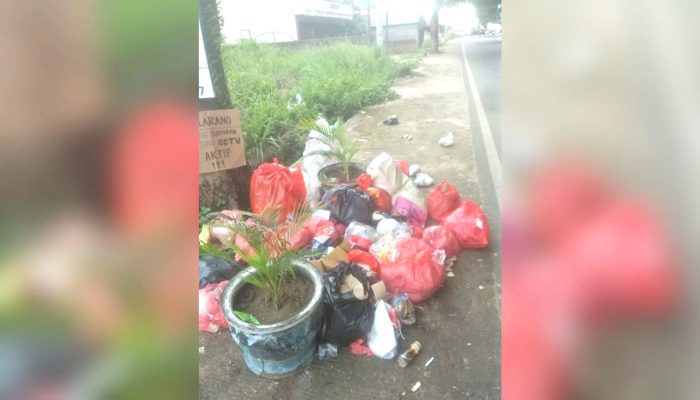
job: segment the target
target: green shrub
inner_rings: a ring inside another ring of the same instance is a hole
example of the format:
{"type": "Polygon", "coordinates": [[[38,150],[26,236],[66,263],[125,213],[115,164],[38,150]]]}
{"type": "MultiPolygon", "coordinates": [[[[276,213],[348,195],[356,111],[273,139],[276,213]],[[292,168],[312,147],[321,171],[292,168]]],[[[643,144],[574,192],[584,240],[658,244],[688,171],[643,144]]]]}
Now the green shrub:
{"type": "Polygon", "coordinates": [[[364,107],[395,97],[390,88],[393,80],[406,69],[394,61],[380,48],[341,43],[327,46],[310,47],[296,51],[287,51],[271,45],[246,41],[234,46],[225,47],[222,53],[226,74],[233,105],[241,111],[249,163],[254,166],[277,156],[285,164],[300,158],[306,134],[297,126],[301,119],[316,118],[320,113],[331,121],[340,118],[347,119],[364,107]],[[297,104],[296,94],[301,93],[303,104],[297,104]]]}

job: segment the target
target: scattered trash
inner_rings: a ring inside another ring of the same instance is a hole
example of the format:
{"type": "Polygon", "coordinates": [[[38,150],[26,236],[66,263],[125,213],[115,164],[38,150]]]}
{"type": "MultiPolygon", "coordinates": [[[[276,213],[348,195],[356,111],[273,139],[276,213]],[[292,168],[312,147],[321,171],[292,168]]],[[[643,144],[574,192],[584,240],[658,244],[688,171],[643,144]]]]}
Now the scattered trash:
{"type": "Polygon", "coordinates": [[[377,357],[384,359],[392,359],[396,356],[397,344],[395,333],[387,309],[386,304],[382,299],[375,304],[374,321],[371,329],[367,337],[367,342],[370,349],[377,357]]]}
{"type": "Polygon", "coordinates": [[[384,126],[385,125],[395,125],[399,124],[399,120],[397,116],[396,115],[392,115],[388,117],[383,121],[384,126]]]}
{"type": "Polygon", "coordinates": [[[433,178],[428,175],[429,174],[422,173],[418,173],[415,178],[414,182],[415,182],[416,186],[421,187],[427,187],[431,186],[434,182],[433,178]]]}
{"type": "MultiPolygon", "coordinates": [[[[310,131],[303,159],[289,168],[276,162],[262,164],[252,173],[250,197],[253,212],[258,214],[269,206],[281,211],[280,222],[303,202],[308,201],[312,207],[323,206],[298,227],[288,220],[277,230],[295,251],[312,250],[301,254],[323,274],[324,321],[316,349],[318,360],[337,358],[340,346],[348,346],[351,353],[390,359],[397,358],[398,338],[403,338],[402,327],[416,324],[416,310],[429,311],[413,304],[431,297],[442,286],[446,277],[455,277],[452,267],[461,248],[483,248],[489,244],[489,225],[483,212],[475,202],[463,201],[458,191],[444,180],[431,192],[417,189],[435,184],[431,176],[423,172],[420,165],[393,158],[387,153],[380,153],[354,182],[332,188],[321,198],[317,171],[336,160],[313,153],[319,150],[330,150],[331,143],[322,148],[315,131],[310,131]],[[441,224],[425,228],[428,217],[441,224]]],[[[240,265],[228,261],[223,253],[205,251],[199,261],[200,277],[199,331],[216,332],[229,326],[219,306],[221,293],[240,265]]],[[[245,252],[251,247],[227,225],[244,218],[239,211],[220,212],[219,224],[204,225],[199,240],[220,247],[235,243],[245,252]]],[[[421,343],[415,340],[397,359],[399,365],[405,369],[421,351],[421,343]]],[[[255,316],[235,310],[236,319],[253,324],[260,324],[255,316]]],[[[439,140],[441,146],[454,145],[454,134],[450,132],[439,140]]],[[[391,115],[383,123],[387,125],[399,124],[397,116],[391,115]]],[[[422,385],[418,380],[410,389],[415,393],[422,385]]],[[[436,360],[433,355],[423,366],[428,367],[436,360]]],[[[413,140],[411,134],[403,134],[402,139],[413,140]]],[[[198,353],[205,354],[203,345],[198,353]]]]}
{"type": "Polygon", "coordinates": [[[408,326],[414,325],[416,321],[415,307],[413,305],[406,294],[395,295],[391,302],[392,305],[396,311],[397,316],[402,324],[408,326]]]}
{"type": "Polygon", "coordinates": [[[406,135],[402,135],[401,138],[405,140],[409,140],[409,141],[413,139],[413,136],[408,134],[404,134],[406,135]]]}
{"type": "Polygon", "coordinates": [[[468,341],[467,346],[471,346],[472,344],[473,343],[469,342],[468,341]]]}
{"type": "Polygon", "coordinates": [[[337,345],[325,342],[319,342],[318,347],[318,352],[317,350],[319,360],[334,358],[336,358],[338,354],[338,349],[337,345]]]}
{"type": "Polygon", "coordinates": [[[454,134],[450,131],[444,136],[440,138],[438,142],[441,146],[448,147],[453,145],[454,143],[454,134]]]}
{"type": "Polygon", "coordinates": [[[419,381],[417,381],[413,386],[411,389],[412,392],[416,392],[421,386],[421,382],[419,381]]]}
{"type": "Polygon", "coordinates": [[[403,368],[407,367],[415,357],[421,350],[421,343],[418,341],[414,341],[407,350],[400,355],[398,359],[398,364],[403,368]]]}

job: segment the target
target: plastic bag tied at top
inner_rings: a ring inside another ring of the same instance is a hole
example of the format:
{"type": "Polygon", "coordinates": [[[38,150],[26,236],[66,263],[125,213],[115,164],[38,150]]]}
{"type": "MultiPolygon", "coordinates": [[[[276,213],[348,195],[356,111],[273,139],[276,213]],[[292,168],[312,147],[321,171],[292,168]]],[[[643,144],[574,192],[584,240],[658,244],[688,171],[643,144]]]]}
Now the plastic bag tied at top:
{"type": "Polygon", "coordinates": [[[364,337],[371,330],[374,318],[373,308],[369,299],[370,289],[365,270],[358,265],[341,262],[337,267],[323,274],[324,284],[325,323],[322,337],[326,342],[342,346],[347,345],[357,339],[364,337]],[[352,291],[341,293],[340,289],[343,281],[349,275],[354,276],[362,285],[364,290],[368,297],[362,300],[357,299],[352,291]]]}
{"type": "Polygon", "coordinates": [[[277,162],[261,164],[254,172],[251,178],[250,194],[251,208],[254,213],[259,214],[266,208],[278,209],[280,213],[280,219],[284,218],[291,212],[306,201],[306,188],[301,170],[297,169],[293,171],[277,162]]]}

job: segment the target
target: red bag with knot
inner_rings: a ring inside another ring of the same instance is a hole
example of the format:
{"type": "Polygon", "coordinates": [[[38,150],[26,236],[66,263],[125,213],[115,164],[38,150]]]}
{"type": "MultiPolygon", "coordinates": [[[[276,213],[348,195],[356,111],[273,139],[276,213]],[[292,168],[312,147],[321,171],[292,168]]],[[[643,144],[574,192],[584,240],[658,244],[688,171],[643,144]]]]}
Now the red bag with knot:
{"type": "Polygon", "coordinates": [[[255,170],[251,178],[250,195],[251,208],[253,213],[260,214],[267,207],[279,210],[280,215],[280,219],[284,219],[291,212],[301,204],[306,201],[306,189],[302,173],[300,169],[292,171],[288,168],[279,164],[275,158],[273,163],[263,163],[255,170]]]}
{"type": "Polygon", "coordinates": [[[481,208],[471,200],[468,200],[463,203],[446,218],[442,223],[442,225],[452,231],[462,248],[476,249],[488,246],[490,239],[490,231],[488,222],[481,208]]]}
{"type": "Polygon", "coordinates": [[[459,192],[451,185],[445,181],[442,181],[438,186],[429,193],[427,202],[428,214],[431,219],[442,222],[452,211],[458,208],[462,200],[459,192]]]}
{"type": "Polygon", "coordinates": [[[443,251],[435,249],[422,239],[406,238],[397,242],[393,253],[392,262],[381,266],[380,271],[381,278],[389,292],[394,295],[401,294],[407,294],[411,301],[418,302],[425,300],[437,291],[445,280],[445,270],[443,264],[437,260],[444,257],[443,251]]]}
{"type": "Polygon", "coordinates": [[[425,229],[423,233],[423,239],[427,241],[433,248],[444,250],[447,258],[451,257],[456,255],[460,250],[460,244],[450,229],[440,225],[436,225],[425,229]]]}

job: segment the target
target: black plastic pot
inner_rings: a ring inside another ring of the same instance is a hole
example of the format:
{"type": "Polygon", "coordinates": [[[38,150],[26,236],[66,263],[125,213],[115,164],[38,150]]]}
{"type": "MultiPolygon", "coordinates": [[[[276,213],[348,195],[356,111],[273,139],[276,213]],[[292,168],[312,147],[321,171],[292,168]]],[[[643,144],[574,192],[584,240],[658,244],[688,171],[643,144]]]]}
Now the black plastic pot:
{"type": "Polygon", "coordinates": [[[354,187],[358,185],[355,182],[356,178],[363,173],[366,172],[366,166],[362,164],[351,162],[349,165],[350,182],[346,182],[343,169],[342,163],[334,163],[322,168],[318,173],[318,178],[321,184],[321,196],[327,191],[339,185],[348,185],[354,187]],[[338,180],[333,180],[332,177],[338,177],[338,180]]]}
{"type": "Polygon", "coordinates": [[[295,266],[296,272],[302,275],[312,282],[314,291],[311,301],[297,314],[288,320],[278,323],[263,325],[255,325],[243,321],[234,315],[235,306],[233,302],[237,293],[246,283],[246,278],[256,273],[255,269],[250,267],[237,274],[230,282],[221,296],[221,309],[230,326],[230,331],[233,339],[243,352],[245,361],[249,369],[256,375],[274,379],[283,377],[293,373],[313,359],[324,315],[323,300],[323,281],[320,272],[312,265],[303,261],[296,261],[295,266]]]}

